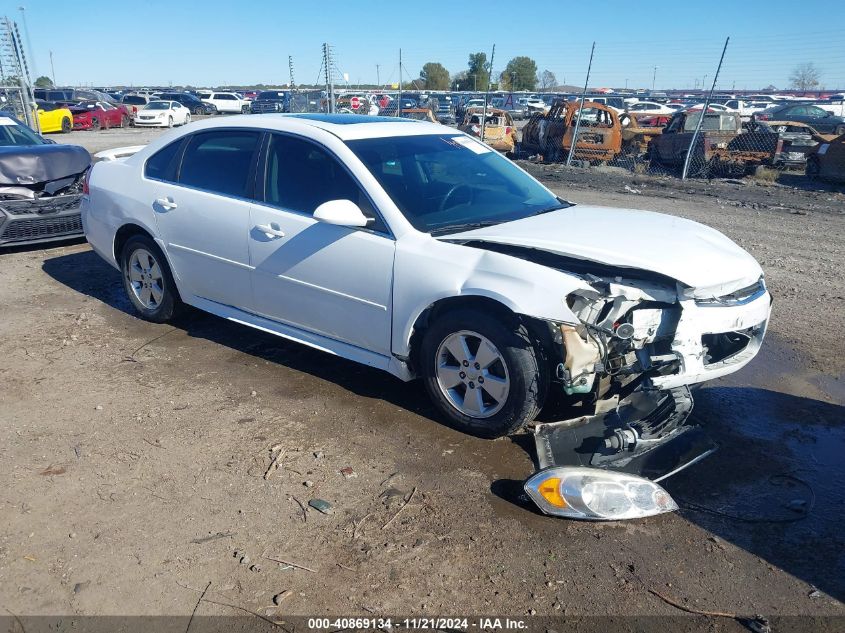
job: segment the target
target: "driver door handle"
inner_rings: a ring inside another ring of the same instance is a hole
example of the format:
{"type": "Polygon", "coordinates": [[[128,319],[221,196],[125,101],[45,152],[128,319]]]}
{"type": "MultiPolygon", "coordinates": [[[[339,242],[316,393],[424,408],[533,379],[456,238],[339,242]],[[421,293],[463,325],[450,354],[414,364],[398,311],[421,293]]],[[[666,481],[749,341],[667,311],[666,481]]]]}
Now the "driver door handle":
{"type": "Polygon", "coordinates": [[[279,225],[271,224],[265,224],[263,225],[257,225],[255,228],[271,238],[281,238],[285,236],[285,233],[278,228],[274,228],[279,225]]]}
{"type": "Polygon", "coordinates": [[[170,210],[174,209],[178,206],[173,199],[173,198],[169,196],[165,198],[159,198],[154,201],[160,207],[165,210],[170,210]]]}

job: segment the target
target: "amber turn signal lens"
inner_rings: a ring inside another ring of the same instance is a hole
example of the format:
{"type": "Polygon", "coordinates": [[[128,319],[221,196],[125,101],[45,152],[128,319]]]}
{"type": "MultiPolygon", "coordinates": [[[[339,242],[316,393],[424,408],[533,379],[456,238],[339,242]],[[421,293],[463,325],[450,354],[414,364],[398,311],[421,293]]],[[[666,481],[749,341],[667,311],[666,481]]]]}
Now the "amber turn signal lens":
{"type": "Polygon", "coordinates": [[[538,491],[547,502],[553,506],[563,508],[567,505],[560,493],[560,489],[561,479],[556,477],[551,477],[542,482],[538,487],[538,491]]]}

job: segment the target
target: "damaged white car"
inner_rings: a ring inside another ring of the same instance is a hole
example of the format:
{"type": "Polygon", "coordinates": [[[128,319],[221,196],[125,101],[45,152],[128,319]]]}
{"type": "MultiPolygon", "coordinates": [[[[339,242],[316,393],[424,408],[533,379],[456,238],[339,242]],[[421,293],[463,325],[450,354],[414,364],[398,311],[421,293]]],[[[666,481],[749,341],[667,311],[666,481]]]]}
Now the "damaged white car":
{"type": "Polygon", "coordinates": [[[122,274],[127,295],[140,315],[157,323],[172,318],[184,304],[390,372],[402,380],[420,379],[446,422],[474,434],[492,438],[533,426],[542,470],[527,480],[526,489],[544,512],[581,519],[635,518],[676,508],[657,481],[711,452],[714,445],[687,419],[693,403],[688,386],[739,370],[756,355],[765,333],[771,302],[760,266],[749,254],[717,231],[687,220],[643,211],[576,206],[563,201],[507,159],[468,136],[431,123],[352,115],[272,115],[203,122],[165,135],[132,156],[95,164],[85,190],[82,224],[93,248],[122,274]],[[570,409],[564,421],[534,425],[534,420],[552,390],[562,391],[570,409]]]}

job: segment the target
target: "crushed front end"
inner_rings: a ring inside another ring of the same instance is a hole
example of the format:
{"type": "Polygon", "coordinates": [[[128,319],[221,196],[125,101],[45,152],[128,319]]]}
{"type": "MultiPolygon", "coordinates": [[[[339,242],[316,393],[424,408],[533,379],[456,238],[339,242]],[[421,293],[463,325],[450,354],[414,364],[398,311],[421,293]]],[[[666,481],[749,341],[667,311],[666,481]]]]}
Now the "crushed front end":
{"type": "Polygon", "coordinates": [[[0,246],[23,245],[67,238],[83,234],[80,209],[84,179],[91,163],[91,156],[83,147],[50,144],[42,146],[9,147],[0,152],[0,246]]]}
{"type": "Polygon", "coordinates": [[[526,490],[545,513],[584,519],[603,520],[646,516],[675,509],[674,503],[656,483],[712,453],[717,448],[700,426],[689,423],[694,401],[689,386],[734,372],[749,362],[759,352],[770,314],[771,299],[762,277],[750,284],[736,288],[736,282],[711,289],[692,289],[667,277],[648,272],[591,265],[596,272],[587,272],[586,262],[569,262],[567,268],[575,267],[591,288],[568,296],[567,304],[581,322],[577,324],[550,324],[559,361],[556,367],[556,380],[572,404],[573,417],[557,422],[535,424],[534,431],[540,470],[526,482],[526,490]]]}

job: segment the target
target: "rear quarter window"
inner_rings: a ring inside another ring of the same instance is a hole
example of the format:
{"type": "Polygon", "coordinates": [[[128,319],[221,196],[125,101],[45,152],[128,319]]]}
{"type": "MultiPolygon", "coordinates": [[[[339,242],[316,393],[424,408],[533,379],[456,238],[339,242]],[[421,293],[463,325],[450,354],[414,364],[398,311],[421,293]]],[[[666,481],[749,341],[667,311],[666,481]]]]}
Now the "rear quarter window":
{"type": "Polygon", "coordinates": [[[183,140],[181,139],[168,145],[160,150],[148,159],[145,166],[145,177],[147,178],[171,182],[175,182],[176,178],[176,171],[177,159],[183,140]]]}

